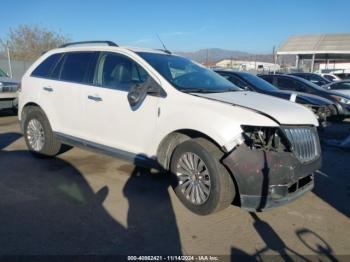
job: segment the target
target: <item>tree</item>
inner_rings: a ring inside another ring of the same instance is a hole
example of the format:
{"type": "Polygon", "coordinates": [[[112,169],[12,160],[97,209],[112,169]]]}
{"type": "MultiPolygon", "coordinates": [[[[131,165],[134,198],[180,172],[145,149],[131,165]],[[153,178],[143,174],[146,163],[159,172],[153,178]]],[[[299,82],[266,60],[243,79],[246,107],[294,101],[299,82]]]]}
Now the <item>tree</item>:
{"type": "Polygon", "coordinates": [[[32,60],[37,58],[44,52],[57,47],[69,41],[67,37],[60,34],[60,33],[36,26],[21,25],[15,28],[10,28],[8,35],[4,38],[0,38],[0,44],[4,49],[9,48],[12,58],[15,59],[32,60]]]}

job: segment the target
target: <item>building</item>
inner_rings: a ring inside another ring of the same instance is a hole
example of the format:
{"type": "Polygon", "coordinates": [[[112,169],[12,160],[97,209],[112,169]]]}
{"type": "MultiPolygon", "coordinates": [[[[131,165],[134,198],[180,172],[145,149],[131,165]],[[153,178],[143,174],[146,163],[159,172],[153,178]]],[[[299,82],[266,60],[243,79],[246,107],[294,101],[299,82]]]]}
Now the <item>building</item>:
{"type": "Polygon", "coordinates": [[[230,68],[241,71],[253,71],[251,70],[258,71],[270,71],[279,70],[280,66],[276,64],[266,62],[252,61],[248,61],[229,59],[225,59],[216,63],[216,67],[230,68]]]}
{"type": "Polygon", "coordinates": [[[340,69],[342,68],[334,68],[344,66],[348,67],[350,60],[350,33],[342,33],[340,34],[332,34],[310,35],[298,35],[289,37],[286,42],[283,43],[277,52],[277,61],[279,56],[288,55],[295,55],[296,59],[295,66],[298,71],[308,71],[313,72],[323,68],[324,69],[333,69],[331,68],[340,69]],[[308,63],[304,64],[305,59],[308,63]]]}
{"type": "Polygon", "coordinates": [[[320,62],[319,67],[319,71],[322,72],[329,72],[346,73],[350,73],[350,60],[346,60],[342,61],[328,61],[328,63],[326,62],[320,62]]]}

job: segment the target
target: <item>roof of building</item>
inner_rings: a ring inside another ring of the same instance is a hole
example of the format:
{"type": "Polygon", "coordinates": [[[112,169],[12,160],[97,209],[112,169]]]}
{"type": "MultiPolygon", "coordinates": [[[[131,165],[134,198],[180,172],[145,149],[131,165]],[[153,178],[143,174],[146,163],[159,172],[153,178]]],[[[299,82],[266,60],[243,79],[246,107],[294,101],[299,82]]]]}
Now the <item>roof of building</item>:
{"type": "Polygon", "coordinates": [[[277,54],[281,55],[288,54],[350,54],[350,33],[344,33],[340,34],[332,34],[310,35],[300,35],[290,36],[286,42],[278,49],[277,54]]]}

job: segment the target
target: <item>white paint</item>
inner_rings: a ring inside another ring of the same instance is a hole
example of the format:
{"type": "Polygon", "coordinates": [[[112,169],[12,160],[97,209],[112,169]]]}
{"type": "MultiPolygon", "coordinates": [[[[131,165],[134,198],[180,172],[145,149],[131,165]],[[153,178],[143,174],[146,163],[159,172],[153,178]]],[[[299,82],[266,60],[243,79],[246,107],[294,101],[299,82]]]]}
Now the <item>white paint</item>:
{"type": "MultiPolygon", "coordinates": [[[[264,126],[279,126],[276,122],[264,114],[271,116],[282,124],[317,125],[318,123],[312,112],[302,106],[277,98],[250,92],[234,92],[196,96],[178,91],[145,61],[130,49],[119,47],[100,46],[76,46],[53,50],[45,54],[31,66],[22,78],[22,90],[19,97],[19,119],[24,105],[32,101],[42,107],[50,122],[53,130],[92,141],[98,143],[122,149],[134,153],[154,157],[161,142],[168,134],[181,129],[191,129],[206,134],[224,148],[231,150],[238,143],[237,139],[242,132],[241,125],[264,126]],[[123,54],[136,62],[144,68],[154,80],[160,84],[167,94],[165,98],[148,96],[138,110],[131,110],[127,100],[127,92],[90,86],[31,77],[31,72],[45,59],[54,53],[71,51],[107,51],[123,54]],[[102,102],[94,102],[87,99],[88,95],[98,96],[102,98],[102,102]],[[43,92],[43,87],[51,87],[55,92],[43,92]],[[263,114],[253,111],[255,110],[263,112],[263,114]],[[161,112],[158,118],[158,108],[161,112]]],[[[144,50],[150,52],[159,52],[161,51],[144,50]]]]}

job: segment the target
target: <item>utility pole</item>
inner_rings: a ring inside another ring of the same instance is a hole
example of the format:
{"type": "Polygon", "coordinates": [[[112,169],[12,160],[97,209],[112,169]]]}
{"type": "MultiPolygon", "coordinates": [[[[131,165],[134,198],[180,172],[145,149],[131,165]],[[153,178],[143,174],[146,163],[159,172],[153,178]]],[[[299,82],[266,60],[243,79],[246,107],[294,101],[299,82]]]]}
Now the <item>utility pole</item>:
{"type": "Polygon", "coordinates": [[[9,73],[11,78],[13,77],[12,72],[12,67],[10,54],[10,50],[8,44],[8,42],[6,46],[7,50],[8,61],[9,73]]]}
{"type": "Polygon", "coordinates": [[[206,55],[206,66],[208,66],[208,55],[209,51],[207,47],[207,49],[206,52],[207,50],[206,55]]]}
{"type": "Polygon", "coordinates": [[[254,63],[255,71],[257,71],[257,56],[255,53],[255,59],[254,63]]]}
{"type": "Polygon", "coordinates": [[[276,59],[277,61],[275,51],[275,46],[273,46],[272,53],[272,58],[274,66],[273,67],[273,72],[275,75],[276,71],[276,59]]]}

